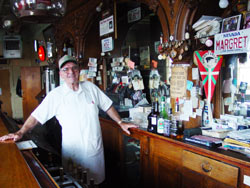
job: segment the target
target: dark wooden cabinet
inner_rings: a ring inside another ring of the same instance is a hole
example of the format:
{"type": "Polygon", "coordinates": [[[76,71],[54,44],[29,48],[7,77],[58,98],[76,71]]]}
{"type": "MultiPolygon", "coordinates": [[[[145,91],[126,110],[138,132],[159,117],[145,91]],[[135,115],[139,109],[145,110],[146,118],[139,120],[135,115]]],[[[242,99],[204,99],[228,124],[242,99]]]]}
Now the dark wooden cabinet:
{"type": "MultiPolygon", "coordinates": [[[[250,187],[243,182],[250,177],[250,159],[240,154],[222,150],[215,150],[186,143],[182,141],[176,140],[150,133],[140,129],[132,129],[130,137],[138,139],[140,142],[140,167],[141,187],[168,188],[244,188],[250,187]]],[[[118,173],[123,174],[124,167],[123,165],[124,155],[123,150],[124,144],[122,138],[123,133],[118,126],[112,121],[101,118],[101,126],[102,128],[105,151],[111,151],[107,148],[111,148],[113,152],[112,155],[118,156],[121,158],[116,158],[116,162],[121,165],[118,173]],[[107,134],[108,131],[111,134],[107,134]]],[[[126,177],[122,176],[125,179],[122,181],[126,181],[126,177]]]]}

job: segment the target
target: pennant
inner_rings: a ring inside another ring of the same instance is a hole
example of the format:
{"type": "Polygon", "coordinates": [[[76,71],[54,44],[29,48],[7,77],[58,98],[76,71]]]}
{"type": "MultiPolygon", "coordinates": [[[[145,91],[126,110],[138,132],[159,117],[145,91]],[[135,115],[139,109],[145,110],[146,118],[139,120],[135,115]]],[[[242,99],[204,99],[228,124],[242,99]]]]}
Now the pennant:
{"type": "Polygon", "coordinates": [[[206,96],[207,99],[211,101],[211,99],[212,99],[215,87],[220,70],[223,58],[224,57],[215,55],[213,50],[208,50],[210,51],[197,51],[193,52],[195,53],[194,55],[198,63],[198,67],[200,71],[200,73],[202,80],[202,84],[203,84],[206,96]],[[209,82],[210,80],[210,84],[209,82]]]}

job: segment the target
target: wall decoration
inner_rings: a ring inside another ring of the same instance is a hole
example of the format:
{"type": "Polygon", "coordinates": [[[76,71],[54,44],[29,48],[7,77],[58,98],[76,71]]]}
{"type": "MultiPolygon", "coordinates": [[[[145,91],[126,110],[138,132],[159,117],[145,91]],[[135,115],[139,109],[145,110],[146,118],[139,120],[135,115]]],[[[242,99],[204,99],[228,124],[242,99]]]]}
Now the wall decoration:
{"type": "Polygon", "coordinates": [[[195,51],[195,57],[198,63],[198,67],[200,71],[200,73],[202,80],[202,84],[203,84],[207,100],[208,107],[209,121],[209,126],[211,126],[212,120],[211,104],[210,103],[213,96],[214,91],[217,79],[219,75],[220,70],[223,58],[223,56],[216,56],[214,53],[214,51],[209,51],[211,50],[207,51],[195,51]]]}
{"type": "Polygon", "coordinates": [[[112,51],[114,47],[113,42],[113,41],[112,37],[107,37],[109,38],[105,38],[101,40],[102,52],[107,52],[112,51]]]}
{"type": "Polygon", "coordinates": [[[100,36],[102,36],[106,34],[108,34],[114,32],[114,18],[112,14],[111,16],[108,16],[110,17],[104,19],[99,22],[100,36]]]}
{"type": "Polygon", "coordinates": [[[247,53],[250,49],[250,42],[249,35],[250,29],[243,29],[241,30],[224,33],[218,34],[215,35],[214,40],[214,46],[215,54],[217,55],[236,54],[243,53],[247,53]]]}
{"type": "Polygon", "coordinates": [[[235,31],[240,29],[241,15],[237,15],[235,16],[234,16],[223,19],[222,25],[222,29],[221,31],[222,33],[226,32],[235,31]]]}
{"type": "Polygon", "coordinates": [[[244,16],[244,27],[245,29],[250,28],[250,12],[246,12],[244,16]]]}
{"type": "Polygon", "coordinates": [[[139,7],[134,9],[133,9],[129,11],[128,12],[128,23],[131,23],[137,21],[141,19],[141,7],[139,7]]]}
{"type": "Polygon", "coordinates": [[[170,86],[171,84],[170,90],[170,94],[171,98],[181,98],[186,96],[187,80],[187,67],[183,66],[173,66],[171,72],[171,77],[170,86]]]}

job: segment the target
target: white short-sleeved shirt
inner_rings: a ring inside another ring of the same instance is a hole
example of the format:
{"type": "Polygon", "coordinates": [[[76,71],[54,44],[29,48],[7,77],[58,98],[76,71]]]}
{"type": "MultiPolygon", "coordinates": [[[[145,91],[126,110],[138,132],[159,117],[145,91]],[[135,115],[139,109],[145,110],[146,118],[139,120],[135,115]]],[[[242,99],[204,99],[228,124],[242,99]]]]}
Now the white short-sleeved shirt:
{"type": "Polygon", "coordinates": [[[105,174],[104,157],[102,137],[98,113],[99,115],[99,108],[106,112],[111,106],[112,102],[97,86],[90,82],[86,81],[80,83],[78,91],[74,91],[65,84],[56,88],[49,93],[38,107],[30,114],[42,124],[54,116],[57,118],[62,128],[62,148],[63,166],[67,169],[67,162],[69,159],[78,165],[80,165],[89,171],[88,176],[90,178],[94,178],[96,184],[101,183],[105,178],[105,174]]]}

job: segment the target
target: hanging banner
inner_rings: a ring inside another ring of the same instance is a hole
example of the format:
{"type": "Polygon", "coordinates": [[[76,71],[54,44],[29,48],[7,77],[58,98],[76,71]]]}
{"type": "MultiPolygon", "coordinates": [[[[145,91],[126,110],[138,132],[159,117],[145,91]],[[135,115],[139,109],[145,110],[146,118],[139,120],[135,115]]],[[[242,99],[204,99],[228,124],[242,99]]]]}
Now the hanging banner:
{"type": "Polygon", "coordinates": [[[243,29],[245,30],[241,30],[230,32],[218,34],[215,35],[214,50],[215,55],[238,54],[236,53],[245,53],[250,50],[250,40],[249,42],[250,34],[250,29],[243,29]]]}
{"type": "Polygon", "coordinates": [[[218,56],[214,54],[214,51],[195,51],[195,57],[198,63],[198,67],[200,71],[200,73],[206,96],[206,98],[210,101],[212,99],[216,83],[217,79],[219,75],[220,70],[223,58],[222,56],[218,56]]]}

